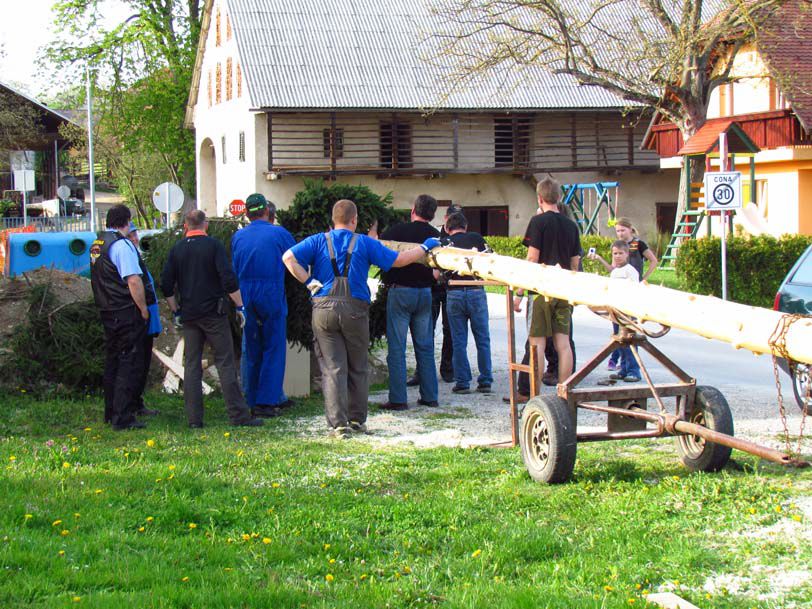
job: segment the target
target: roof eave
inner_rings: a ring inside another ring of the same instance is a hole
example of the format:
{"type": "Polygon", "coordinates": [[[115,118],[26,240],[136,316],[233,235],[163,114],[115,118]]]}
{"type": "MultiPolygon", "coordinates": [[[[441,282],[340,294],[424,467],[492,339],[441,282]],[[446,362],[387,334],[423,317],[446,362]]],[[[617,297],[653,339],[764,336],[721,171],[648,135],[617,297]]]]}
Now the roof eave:
{"type": "Polygon", "coordinates": [[[201,25],[198,43],[189,95],[187,102],[184,121],[184,126],[189,129],[194,129],[194,115],[195,109],[198,99],[198,94],[200,83],[206,42],[210,25],[213,0],[205,0],[201,20],[201,25]]]}

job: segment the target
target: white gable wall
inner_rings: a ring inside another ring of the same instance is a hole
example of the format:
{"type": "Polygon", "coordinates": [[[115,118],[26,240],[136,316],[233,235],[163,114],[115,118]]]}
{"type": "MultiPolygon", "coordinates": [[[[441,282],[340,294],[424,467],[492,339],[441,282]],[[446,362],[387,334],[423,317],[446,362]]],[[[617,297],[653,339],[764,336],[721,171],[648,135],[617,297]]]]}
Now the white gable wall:
{"type": "Polygon", "coordinates": [[[227,33],[228,9],[226,0],[218,0],[214,4],[210,27],[207,36],[195,111],[196,155],[198,206],[211,216],[221,216],[227,214],[229,203],[235,199],[243,199],[256,190],[256,163],[255,116],[251,113],[246,78],[242,76],[241,91],[238,91],[237,69],[241,64],[233,32],[229,39],[227,33]],[[239,143],[240,131],[245,135],[245,161],[239,159],[239,143]],[[231,58],[231,100],[227,99],[227,66],[231,58]],[[213,147],[214,163],[207,159],[210,155],[201,153],[210,143],[213,147]],[[218,7],[220,11],[220,46],[217,45],[217,17],[218,7]],[[217,101],[217,71],[219,65],[220,71],[220,102],[217,101]],[[211,82],[211,99],[209,95],[209,82],[211,82]]]}

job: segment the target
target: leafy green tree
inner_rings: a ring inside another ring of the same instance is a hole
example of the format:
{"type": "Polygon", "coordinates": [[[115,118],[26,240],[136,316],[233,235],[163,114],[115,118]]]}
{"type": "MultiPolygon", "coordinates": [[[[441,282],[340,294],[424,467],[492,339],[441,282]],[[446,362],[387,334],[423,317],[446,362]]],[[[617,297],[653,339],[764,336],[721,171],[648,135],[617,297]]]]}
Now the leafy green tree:
{"type": "Polygon", "coordinates": [[[117,24],[106,26],[103,17],[104,3],[94,0],[61,0],[54,5],[54,20],[66,25],[47,49],[44,60],[57,68],[90,69],[97,83],[93,108],[97,117],[94,129],[100,143],[100,153],[108,156],[120,188],[139,215],[145,218],[151,215],[149,199],[152,188],[161,181],[171,180],[180,185],[189,195],[194,195],[194,134],[182,124],[200,30],[200,10],[204,0],[126,0],[122,3],[132,11],[117,24]]]}

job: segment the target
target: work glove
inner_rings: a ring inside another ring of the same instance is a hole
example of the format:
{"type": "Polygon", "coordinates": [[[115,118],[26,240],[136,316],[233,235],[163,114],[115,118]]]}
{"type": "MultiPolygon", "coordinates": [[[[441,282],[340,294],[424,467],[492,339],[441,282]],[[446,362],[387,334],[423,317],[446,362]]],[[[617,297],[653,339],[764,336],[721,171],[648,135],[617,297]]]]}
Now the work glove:
{"type": "Polygon", "coordinates": [[[425,240],[420,246],[426,253],[437,247],[441,247],[441,243],[439,239],[434,237],[432,237],[425,240]]]}
{"type": "Polygon", "coordinates": [[[236,309],[236,318],[239,328],[242,329],[245,327],[246,319],[245,314],[245,310],[244,306],[237,306],[236,309]]]}
{"type": "Polygon", "coordinates": [[[180,309],[179,309],[174,312],[173,313],[173,324],[176,329],[182,329],[181,313],[180,309]]]}
{"type": "Polygon", "coordinates": [[[311,296],[315,296],[323,287],[323,284],[318,280],[312,277],[310,277],[305,283],[306,288],[311,292],[311,296]]]}

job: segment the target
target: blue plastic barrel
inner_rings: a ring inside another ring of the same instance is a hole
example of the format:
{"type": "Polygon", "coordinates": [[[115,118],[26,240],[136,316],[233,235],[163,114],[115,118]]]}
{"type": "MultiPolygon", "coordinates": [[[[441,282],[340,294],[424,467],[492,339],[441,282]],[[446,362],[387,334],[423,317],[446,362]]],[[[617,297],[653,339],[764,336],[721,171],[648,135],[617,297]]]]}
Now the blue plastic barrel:
{"type": "Polygon", "coordinates": [[[96,237],[96,232],[85,232],[27,233],[14,233],[9,235],[8,260],[8,272],[10,277],[42,267],[52,268],[89,277],[90,271],[90,259],[89,250],[96,237]]]}

